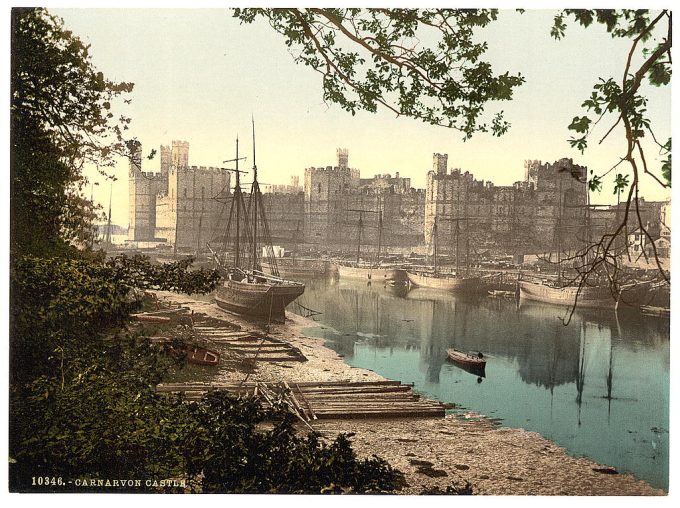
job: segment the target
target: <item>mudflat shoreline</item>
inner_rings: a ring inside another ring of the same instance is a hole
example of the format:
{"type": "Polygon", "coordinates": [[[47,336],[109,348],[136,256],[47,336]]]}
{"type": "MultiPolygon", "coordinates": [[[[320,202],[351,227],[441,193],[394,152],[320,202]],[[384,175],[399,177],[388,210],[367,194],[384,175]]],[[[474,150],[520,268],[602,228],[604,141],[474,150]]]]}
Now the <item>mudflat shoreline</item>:
{"type": "MultiPolygon", "coordinates": [[[[534,432],[497,426],[492,421],[468,412],[464,418],[451,414],[443,418],[396,418],[314,421],[311,426],[322,435],[331,438],[341,432],[353,434],[351,440],[357,453],[363,456],[377,455],[404,473],[408,485],[399,494],[418,494],[424,491],[445,492],[449,486],[461,488],[470,483],[473,494],[488,495],[666,495],[665,491],[655,488],[627,473],[614,474],[611,468],[588,459],[572,457],[562,448],[534,432]]],[[[377,381],[385,379],[372,371],[348,366],[336,352],[324,346],[323,339],[306,336],[304,330],[319,323],[288,312],[285,324],[271,325],[268,335],[288,342],[301,351],[308,361],[291,363],[257,362],[254,372],[247,374],[250,381],[377,381]]],[[[158,292],[159,300],[181,304],[193,310],[240,325],[243,330],[262,331],[261,327],[240,317],[223,311],[211,303],[172,293],[158,292]]],[[[247,375],[239,371],[220,372],[214,376],[213,382],[241,380],[247,375]]]]}

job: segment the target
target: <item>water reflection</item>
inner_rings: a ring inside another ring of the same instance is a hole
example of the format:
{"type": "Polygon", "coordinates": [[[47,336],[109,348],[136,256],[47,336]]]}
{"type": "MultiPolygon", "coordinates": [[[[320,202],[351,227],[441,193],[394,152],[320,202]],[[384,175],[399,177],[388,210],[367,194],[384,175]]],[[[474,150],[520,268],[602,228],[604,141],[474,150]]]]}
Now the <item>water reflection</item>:
{"type": "Polygon", "coordinates": [[[502,420],[505,425],[537,431],[577,454],[630,471],[658,486],[668,488],[668,465],[669,328],[667,321],[642,317],[630,311],[618,315],[610,311],[577,311],[568,327],[562,323],[565,313],[562,308],[534,303],[518,305],[514,300],[459,296],[423,289],[407,291],[403,288],[341,281],[334,282],[309,280],[305,296],[322,315],[318,318],[321,327],[315,332],[351,364],[372,369],[386,377],[415,383],[417,389],[441,400],[455,403],[502,420]],[[464,351],[482,351],[487,358],[486,379],[480,384],[478,377],[446,361],[446,351],[449,347],[464,351]]]}

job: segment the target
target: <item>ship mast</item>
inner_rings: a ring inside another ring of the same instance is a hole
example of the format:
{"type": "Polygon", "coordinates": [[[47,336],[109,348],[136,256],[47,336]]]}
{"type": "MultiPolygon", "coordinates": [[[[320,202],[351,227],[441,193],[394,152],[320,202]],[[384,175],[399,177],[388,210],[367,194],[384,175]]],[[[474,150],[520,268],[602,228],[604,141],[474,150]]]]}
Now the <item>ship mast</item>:
{"type": "Polygon", "coordinates": [[[254,118],[251,117],[252,127],[253,153],[253,179],[252,190],[253,196],[251,196],[254,208],[253,211],[253,237],[252,241],[253,245],[252,260],[252,270],[259,270],[258,255],[258,237],[257,233],[258,217],[258,210],[257,206],[259,197],[259,184],[257,179],[256,150],[255,137],[254,118]]]}
{"type": "Polygon", "coordinates": [[[360,258],[361,238],[362,234],[363,224],[363,216],[361,210],[359,213],[358,232],[358,237],[357,254],[356,261],[358,267],[360,260],[360,258]]]}
{"type": "Polygon", "coordinates": [[[227,236],[229,233],[232,215],[235,205],[236,216],[236,220],[234,250],[234,266],[240,269],[240,255],[241,247],[240,243],[241,229],[241,218],[243,202],[242,192],[240,184],[240,174],[246,172],[239,169],[239,160],[245,160],[245,158],[239,158],[239,141],[237,135],[236,142],[236,158],[234,159],[222,161],[223,163],[234,162],[236,163],[236,168],[227,170],[235,173],[236,181],[234,189],[234,196],[232,201],[231,208],[227,230],[227,236]]]}
{"type": "Polygon", "coordinates": [[[437,263],[438,249],[438,232],[437,217],[435,214],[434,221],[433,229],[434,245],[433,251],[434,263],[434,273],[437,274],[438,267],[437,263]]]}

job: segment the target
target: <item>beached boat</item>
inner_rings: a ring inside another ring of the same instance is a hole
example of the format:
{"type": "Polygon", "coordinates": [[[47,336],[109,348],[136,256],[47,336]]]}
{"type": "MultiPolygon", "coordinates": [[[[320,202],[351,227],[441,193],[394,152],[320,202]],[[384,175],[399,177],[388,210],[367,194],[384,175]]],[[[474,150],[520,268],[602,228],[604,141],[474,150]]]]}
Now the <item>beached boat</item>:
{"type": "Polygon", "coordinates": [[[187,362],[194,364],[212,366],[218,365],[220,358],[220,354],[216,352],[203,348],[198,347],[194,347],[187,353],[186,358],[187,362]]]}
{"type": "Polygon", "coordinates": [[[484,369],[486,365],[486,360],[482,353],[472,354],[463,352],[453,349],[447,349],[448,360],[460,365],[478,369],[484,369]]]}
{"type": "Polygon", "coordinates": [[[218,287],[215,293],[215,302],[221,309],[273,322],[285,322],[285,307],[303,293],[305,284],[280,278],[276,260],[273,256],[273,250],[261,192],[257,178],[257,167],[255,163],[255,138],[253,125],[253,181],[249,201],[246,207],[240,184],[240,174],[245,172],[238,169],[238,138],[236,142],[236,158],[230,162],[236,162],[236,169],[230,170],[236,173],[236,181],[226,233],[222,236],[224,244],[223,255],[218,254],[209,246],[218,268],[223,276],[223,281],[218,287]],[[269,275],[263,272],[260,254],[262,247],[269,255],[269,275]],[[230,258],[226,243],[233,238],[230,258]]]}
{"type": "Polygon", "coordinates": [[[247,315],[275,322],[283,322],[285,318],[285,307],[304,293],[305,286],[301,283],[272,277],[261,272],[247,272],[234,269],[229,274],[227,278],[217,290],[214,297],[217,304],[220,308],[239,314],[247,315]]]}

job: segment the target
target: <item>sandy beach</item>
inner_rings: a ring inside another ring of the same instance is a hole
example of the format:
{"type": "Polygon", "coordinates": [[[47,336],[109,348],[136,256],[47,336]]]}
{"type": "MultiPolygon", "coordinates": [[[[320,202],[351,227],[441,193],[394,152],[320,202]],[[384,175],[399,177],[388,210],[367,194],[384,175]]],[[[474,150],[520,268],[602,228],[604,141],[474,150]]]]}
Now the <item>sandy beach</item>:
{"type": "MultiPolygon", "coordinates": [[[[467,413],[463,416],[449,415],[443,418],[398,418],[313,421],[312,427],[324,436],[331,438],[341,432],[353,434],[351,440],[356,451],[363,456],[377,455],[404,473],[407,485],[399,494],[418,494],[424,491],[445,492],[448,487],[462,488],[469,482],[475,495],[666,495],[663,490],[655,488],[629,474],[617,473],[608,466],[568,455],[563,448],[535,433],[521,429],[505,428],[479,415],[467,413]]],[[[304,330],[310,327],[319,327],[318,323],[288,312],[285,324],[271,326],[269,335],[285,341],[298,348],[309,361],[290,363],[257,362],[256,370],[248,376],[250,381],[367,381],[385,379],[372,371],[351,367],[334,351],[324,346],[322,339],[306,336],[304,330]]],[[[195,312],[236,323],[244,330],[262,331],[261,327],[222,310],[210,303],[171,293],[157,292],[159,300],[167,303],[182,304],[195,312]]],[[[242,380],[245,372],[233,371],[215,375],[214,382],[242,380]]]]}

